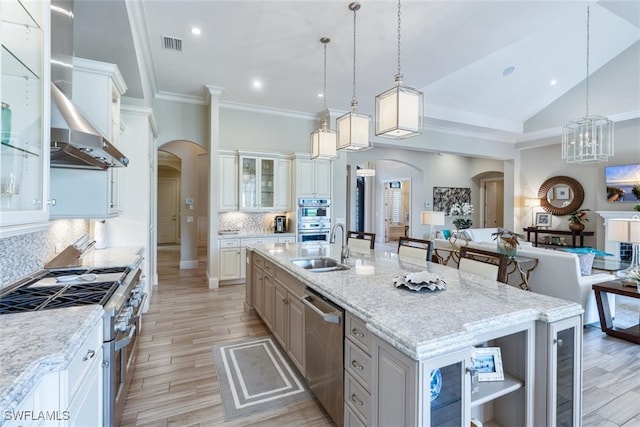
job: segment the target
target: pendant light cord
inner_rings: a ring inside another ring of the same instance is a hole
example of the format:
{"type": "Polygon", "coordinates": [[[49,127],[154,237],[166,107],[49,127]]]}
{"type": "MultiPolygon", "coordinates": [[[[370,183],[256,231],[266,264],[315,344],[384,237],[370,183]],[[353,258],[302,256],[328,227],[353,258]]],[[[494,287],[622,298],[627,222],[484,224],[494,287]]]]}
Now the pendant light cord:
{"type": "Polygon", "coordinates": [[[398,34],[397,39],[397,49],[398,53],[397,64],[397,75],[401,77],[401,65],[400,61],[401,53],[401,2],[402,1],[398,0],[398,10],[397,14],[398,18],[398,23],[397,32],[398,34]]]}
{"type": "Polygon", "coordinates": [[[323,70],[324,68],[323,83],[323,100],[324,110],[326,110],[327,102],[327,95],[326,91],[327,83],[327,69],[326,65],[327,61],[327,44],[329,41],[329,39],[324,38],[320,40],[323,43],[324,47],[324,63],[323,70]]]}
{"type": "Polygon", "coordinates": [[[589,56],[590,50],[589,52],[590,36],[590,8],[591,7],[587,6],[587,24],[586,47],[586,117],[589,117],[589,56]]]}
{"type": "Polygon", "coordinates": [[[353,87],[352,98],[352,103],[357,103],[356,94],[356,14],[357,8],[354,8],[353,11],[353,70],[352,83],[353,87]]]}

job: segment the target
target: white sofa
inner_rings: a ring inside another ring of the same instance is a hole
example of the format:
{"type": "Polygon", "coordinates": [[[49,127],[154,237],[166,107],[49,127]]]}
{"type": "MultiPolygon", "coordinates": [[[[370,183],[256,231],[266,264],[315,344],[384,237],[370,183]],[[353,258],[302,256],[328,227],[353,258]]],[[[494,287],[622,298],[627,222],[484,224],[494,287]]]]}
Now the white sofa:
{"type": "MultiPolygon", "coordinates": [[[[530,291],[575,302],[581,304],[585,311],[583,324],[599,322],[599,317],[592,287],[593,284],[614,280],[615,276],[603,273],[598,273],[587,276],[581,276],[579,259],[576,254],[557,250],[521,245],[516,253],[523,256],[538,258],[538,266],[531,272],[528,284],[530,291]]],[[[489,240],[469,241],[469,246],[496,252],[497,246],[491,234],[496,229],[477,229],[481,232],[472,232],[472,236],[485,239],[488,233],[489,240]]],[[[443,239],[434,239],[435,249],[451,249],[451,243],[443,239]]],[[[512,273],[509,278],[509,284],[513,285],[521,279],[517,273],[512,273]]],[[[615,301],[614,295],[608,294],[610,307],[614,316],[615,301]]],[[[448,265],[457,268],[454,260],[450,259],[448,265]]]]}

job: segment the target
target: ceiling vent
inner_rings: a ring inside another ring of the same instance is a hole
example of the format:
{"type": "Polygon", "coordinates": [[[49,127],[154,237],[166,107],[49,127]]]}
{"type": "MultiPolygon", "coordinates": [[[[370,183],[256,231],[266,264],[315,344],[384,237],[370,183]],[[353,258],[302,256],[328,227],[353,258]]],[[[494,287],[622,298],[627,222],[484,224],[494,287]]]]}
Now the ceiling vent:
{"type": "Polygon", "coordinates": [[[162,45],[164,49],[174,50],[180,52],[182,51],[182,39],[166,36],[162,36],[162,45]]]}

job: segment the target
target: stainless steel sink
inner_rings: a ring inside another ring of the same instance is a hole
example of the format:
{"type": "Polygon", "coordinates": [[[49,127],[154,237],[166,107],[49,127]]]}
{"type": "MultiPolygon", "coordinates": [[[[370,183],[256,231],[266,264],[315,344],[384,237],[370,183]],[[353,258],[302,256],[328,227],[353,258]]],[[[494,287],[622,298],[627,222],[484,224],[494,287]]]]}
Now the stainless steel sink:
{"type": "Polygon", "coordinates": [[[345,270],[349,269],[349,267],[340,263],[334,259],[326,257],[317,257],[315,258],[302,258],[292,259],[291,262],[300,267],[310,271],[311,272],[327,272],[334,271],[345,270]]]}

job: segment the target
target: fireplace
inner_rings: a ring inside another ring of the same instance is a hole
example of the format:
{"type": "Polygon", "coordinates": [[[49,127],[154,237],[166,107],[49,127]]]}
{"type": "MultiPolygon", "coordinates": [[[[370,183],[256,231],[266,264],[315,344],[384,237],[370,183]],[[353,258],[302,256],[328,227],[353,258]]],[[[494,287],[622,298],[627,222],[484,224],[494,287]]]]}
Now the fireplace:
{"type": "Polygon", "coordinates": [[[608,221],[611,219],[630,219],[634,216],[638,216],[640,213],[636,211],[596,211],[604,220],[605,239],[604,244],[605,244],[604,251],[613,254],[612,258],[624,260],[631,260],[632,249],[632,245],[628,243],[622,243],[610,240],[608,233],[608,221]]]}

